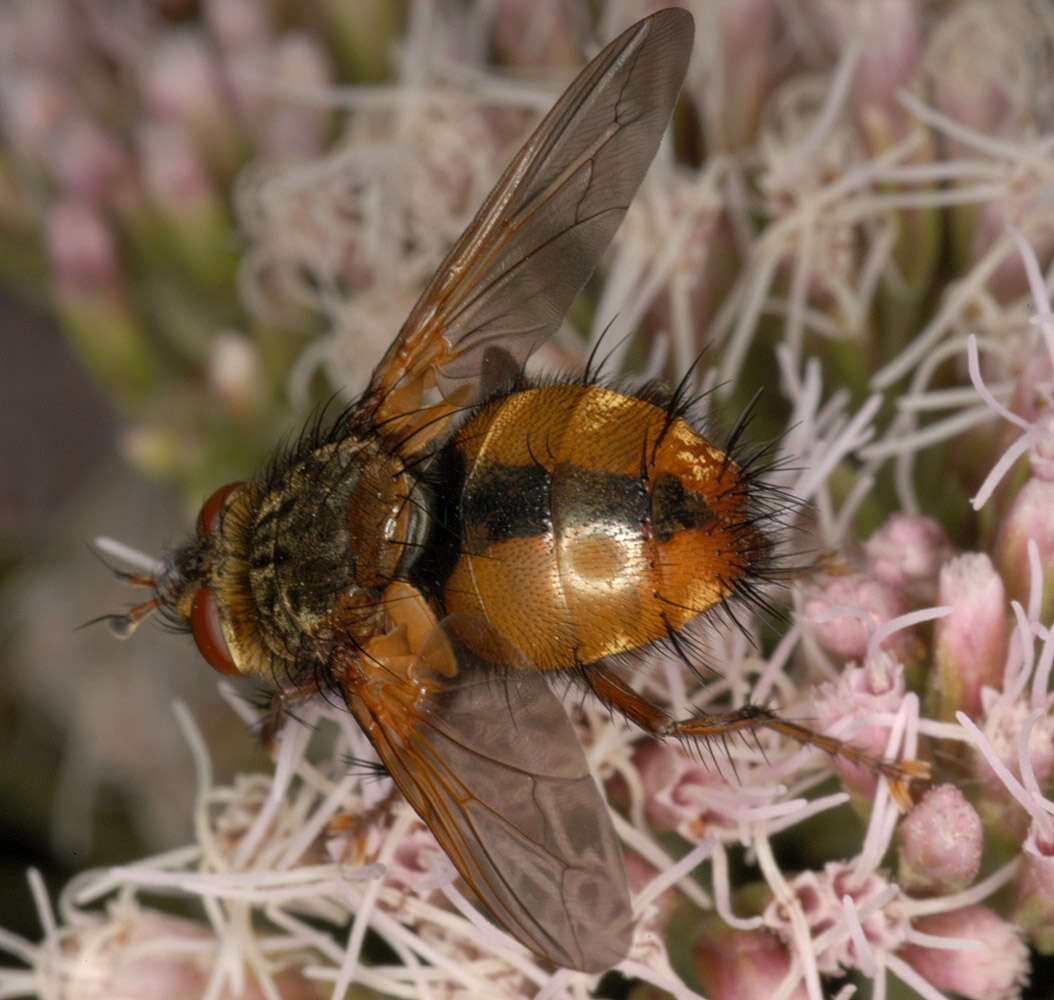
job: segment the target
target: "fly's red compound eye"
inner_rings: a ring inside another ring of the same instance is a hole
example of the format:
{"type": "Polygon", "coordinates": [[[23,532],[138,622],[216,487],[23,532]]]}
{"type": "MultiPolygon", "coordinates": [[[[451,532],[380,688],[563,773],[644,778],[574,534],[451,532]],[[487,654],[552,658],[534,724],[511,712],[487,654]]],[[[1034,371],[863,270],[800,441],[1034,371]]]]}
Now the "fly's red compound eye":
{"type": "Polygon", "coordinates": [[[218,672],[232,676],[241,676],[232,656],[224,635],[214,592],[210,587],[203,587],[198,591],[192,603],[190,618],[190,629],[199,651],[208,663],[218,672]]]}
{"type": "Polygon", "coordinates": [[[212,534],[218,527],[225,503],[231,492],[242,485],[241,481],[228,484],[214,491],[202,506],[197,517],[196,528],[198,536],[202,538],[212,534]]]}

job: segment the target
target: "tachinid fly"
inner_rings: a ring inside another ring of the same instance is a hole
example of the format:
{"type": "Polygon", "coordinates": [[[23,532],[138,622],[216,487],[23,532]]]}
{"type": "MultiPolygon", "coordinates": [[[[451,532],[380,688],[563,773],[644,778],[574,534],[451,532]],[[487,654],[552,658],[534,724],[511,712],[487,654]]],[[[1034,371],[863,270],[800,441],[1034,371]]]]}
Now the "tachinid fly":
{"type": "Polygon", "coordinates": [[[263,679],[277,687],[275,718],[284,701],[324,690],[342,697],[399,787],[497,921],[530,950],[560,966],[595,972],[619,963],[631,946],[632,910],[619,846],[606,805],[546,671],[562,671],[607,706],[658,738],[705,739],[764,726],[875,769],[891,779],[902,798],[913,771],[753,706],[678,720],[634,691],[612,659],[666,639],[676,648],[683,627],[766,579],[772,557],[764,485],[691,425],[677,396],[624,394],[589,378],[531,384],[522,363],[558,326],[620,224],[670,119],[691,53],[694,23],[687,12],[670,8],[644,19],[619,36],[588,64],[527,141],[432,279],[354,406],[259,478],[224,486],[203,504],[194,538],[170,557],[149,602],[114,620],[129,629],[158,607],[189,627],[204,658],[220,672],[263,679]]]}

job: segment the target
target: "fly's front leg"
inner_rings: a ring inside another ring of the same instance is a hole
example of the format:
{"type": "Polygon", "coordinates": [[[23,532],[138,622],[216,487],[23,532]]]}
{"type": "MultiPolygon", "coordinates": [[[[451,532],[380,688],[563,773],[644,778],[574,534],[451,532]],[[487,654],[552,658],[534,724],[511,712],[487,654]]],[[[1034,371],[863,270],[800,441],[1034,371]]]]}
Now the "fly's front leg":
{"type": "Polygon", "coordinates": [[[676,720],[633,690],[614,674],[603,668],[590,668],[588,676],[592,690],[601,701],[656,738],[663,739],[670,737],[700,739],[708,742],[715,738],[726,740],[730,734],[752,732],[762,728],[773,730],[803,745],[813,746],[827,753],[868,769],[888,779],[891,792],[902,809],[911,808],[910,782],[917,779],[923,780],[929,777],[929,765],[920,761],[892,761],[874,754],[850,742],[820,733],[806,726],[783,718],[766,708],[749,704],[726,712],[704,713],[682,720],[676,720]]]}
{"type": "Polygon", "coordinates": [[[280,688],[273,692],[261,718],[258,723],[258,729],[261,741],[268,754],[273,756],[275,751],[274,743],[279,732],[288,719],[296,716],[291,707],[320,695],[321,690],[316,680],[305,684],[289,688],[280,688]]]}

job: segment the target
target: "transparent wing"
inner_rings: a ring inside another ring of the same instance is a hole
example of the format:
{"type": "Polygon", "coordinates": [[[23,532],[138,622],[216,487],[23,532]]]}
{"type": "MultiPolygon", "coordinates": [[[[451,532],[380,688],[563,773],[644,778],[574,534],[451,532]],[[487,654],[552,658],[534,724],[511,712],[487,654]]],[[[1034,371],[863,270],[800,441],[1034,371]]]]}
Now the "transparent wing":
{"type": "MultiPolygon", "coordinates": [[[[623,960],[630,946],[632,913],[620,849],[606,808],[567,715],[538,670],[494,667],[450,637],[457,659],[457,676],[437,685],[420,701],[418,688],[405,681],[386,684],[386,693],[368,707],[374,724],[366,730],[396,782],[461,873],[501,925],[530,950],[560,966],[598,973],[623,960]],[[399,722],[392,716],[392,705],[417,702],[399,722]]],[[[358,692],[361,698],[377,697],[367,684],[358,692]]]]}
{"type": "MultiPolygon", "coordinates": [[[[418,408],[423,393],[444,379],[458,379],[465,387],[456,398],[461,405],[474,399],[487,347],[498,346],[520,362],[557,328],[615,232],[656,151],[684,76],[693,41],[693,18],[683,10],[669,8],[639,22],[613,41],[585,67],[518,153],[474,219],[439,268],[375,372],[371,384],[377,420],[384,421],[418,408]]],[[[439,432],[446,412],[439,406],[418,425],[439,432]]]]}

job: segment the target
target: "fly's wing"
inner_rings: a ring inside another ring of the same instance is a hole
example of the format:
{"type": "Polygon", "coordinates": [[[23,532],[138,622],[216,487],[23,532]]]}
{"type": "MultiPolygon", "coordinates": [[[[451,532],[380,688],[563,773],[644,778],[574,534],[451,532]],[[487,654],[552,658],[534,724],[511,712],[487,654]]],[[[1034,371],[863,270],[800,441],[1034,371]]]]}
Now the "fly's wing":
{"type": "MultiPolygon", "coordinates": [[[[515,157],[467,230],[444,260],[374,374],[370,386],[376,422],[385,423],[419,407],[423,393],[442,379],[458,379],[466,388],[446,394],[462,405],[476,398],[485,349],[498,346],[521,363],[536,346],[555,331],[609,243],[654,156],[683,80],[693,41],[693,20],[685,10],[667,9],[642,20],[614,40],[584,68],[515,157]]],[[[425,410],[416,428],[426,438],[444,428],[449,409],[439,404],[425,410]]]]}
{"type": "MultiPolygon", "coordinates": [[[[402,680],[367,709],[373,720],[366,730],[397,784],[499,924],[533,952],[563,967],[598,973],[623,960],[631,942],[631,906],[618,842],[607,810],[566,713],[539,671],[495,666],[479,658],[448,631],[446,638],[456,651],[457,675],[434,684],[422,699],[419,687],[402,680]],[[390,712],[412,700],[417,704],[397,721],[390,712]]],[[[375,691],[366,683],[359,692],[359,708],[375,691]]]]}

